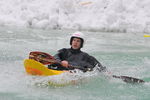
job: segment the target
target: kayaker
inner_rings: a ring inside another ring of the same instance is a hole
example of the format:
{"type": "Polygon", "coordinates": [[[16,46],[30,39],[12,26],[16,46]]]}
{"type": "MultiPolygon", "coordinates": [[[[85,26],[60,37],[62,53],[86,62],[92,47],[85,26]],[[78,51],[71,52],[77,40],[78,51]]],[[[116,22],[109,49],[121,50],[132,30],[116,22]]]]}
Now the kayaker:
{"type": "Polygon", "coordinates": [[[94,67],[98,66],[99,70],[102,71],[106,69],[106,68],[102,66],[100,62],[99,62],[92,56],[82,51],[81,50],[81,49],[83,46],[85,40],[84,38],[84,34],[81,32],[77,32],[73,33],[70,39],[70,42],[71,48],[66,48],[60,49],[56,55],[54,57],[59,63],[47,66],[49,67],[47,68],[52,68],[53,66],[53,68],[57,67],[58,70],[65,70],[74,68],[69,66],[71,65],[72,66],[76,66],[80,67],[77,69],[80,69],[84,71],[86,71],[90,69],[91,71],[94,67]],[[61,67],[62,66],[64,67],[61,67]]]}

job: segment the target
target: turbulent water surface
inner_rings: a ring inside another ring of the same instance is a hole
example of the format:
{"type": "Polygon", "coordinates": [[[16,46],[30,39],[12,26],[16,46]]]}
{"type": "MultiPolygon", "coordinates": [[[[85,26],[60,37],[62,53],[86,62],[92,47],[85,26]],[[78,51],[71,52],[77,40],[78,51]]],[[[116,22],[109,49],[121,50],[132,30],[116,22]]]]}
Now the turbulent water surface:
{"type": "Polygon", "coordinates": [[[69,47],[69,41],[70,33],[75,31],[59,30],[50,30],[46,31],[35,29],[19,29],[15,28],[1,27],[0,30],[0,65],[1,69],[0,76],[0,99],[3,100],[86,100],[146,100],[150,100],[149,90],[150,92],[150,85],[149,81],[150,75],[149,71],[150,69],[150,38],[146,38],[141,34],[119,33],[113,33],[91,32],[83,32],[86,36],[86,41],[83,50],[87,52],[95,57],[115,75],[125,75],[135,77],[146,80],[147,82],[143,84],[127,84],[119,80],[105,77],[101,74],[90,76],[86,76],[86,80],[77,84],[62,87],[48,86],[44,83],[53,77],[35,77],[27,75],[25,72],[23,64],[24,59],[28,58],[29,51],[41,51],[49,53],[54,55],[58,49],[65,47],[69,47]],[[42,84],[36,84],[41,83],[42,84]]]}
{"type": "Polygon", "coordinates": [[[41,0],[7,0],[0,0],[0,25],[3,26],[21,26],[34,28],[47,29],[78,29],[94,31],[118,32],[142,32],[149,33],[150,31],[150,10],[149,12],[150,6],[150,1],[148,0],[115,0],[41,0]]]}

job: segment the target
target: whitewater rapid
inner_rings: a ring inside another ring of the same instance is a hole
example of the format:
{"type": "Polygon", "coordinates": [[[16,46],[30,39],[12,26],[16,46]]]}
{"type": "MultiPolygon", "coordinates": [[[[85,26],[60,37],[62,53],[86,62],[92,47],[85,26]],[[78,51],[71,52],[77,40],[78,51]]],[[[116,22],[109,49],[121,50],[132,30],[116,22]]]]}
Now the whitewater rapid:
{"type": "Polygon", "coordinates": [[[150,1],[148,0],[94,0],[41,0],[0,0],[0,26],[8,26],[27,27],[31,28],[50,29],[67,29],[82,30],[97,31],[118,32],[124,32],[141,33],[145,33],[149,34],[150,30],[150,1]]]}

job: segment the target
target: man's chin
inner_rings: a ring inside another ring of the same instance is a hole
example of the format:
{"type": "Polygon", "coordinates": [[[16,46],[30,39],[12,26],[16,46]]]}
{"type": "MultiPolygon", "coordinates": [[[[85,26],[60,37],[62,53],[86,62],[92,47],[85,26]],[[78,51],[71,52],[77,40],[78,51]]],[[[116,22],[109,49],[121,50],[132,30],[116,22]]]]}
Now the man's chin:
{"type": "Polygon", "coordinates": [[[72,47],[72,48],[77,50],[78,49],[80,48],[78,47],[72,47]]]}

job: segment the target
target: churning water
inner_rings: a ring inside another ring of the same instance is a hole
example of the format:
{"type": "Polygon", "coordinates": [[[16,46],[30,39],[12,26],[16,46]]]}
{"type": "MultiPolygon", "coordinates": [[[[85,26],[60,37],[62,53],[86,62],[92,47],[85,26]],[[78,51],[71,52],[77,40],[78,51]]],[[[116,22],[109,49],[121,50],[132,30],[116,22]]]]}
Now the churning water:
{"type": "Polygon", "coordinates": [[[116,75],[125,75],[139,78],[143,79],[148,82],[142,84],[128,84],[116,79],[107,78],[102,75],[95,75],[87,77],[84,82],[79,82],[79,84],[69,85],[63,87],[59,87],[43,85],[37,85],[36,82],[42,82],[47,80],[52,77],[41,77],[26,75],[23,64],[24,59],[28,58],[29,52],[34,51],[41,51],[49,53],[53,55],[60,49],[64,47],[70,47],[69,43],[70,33],[75,31],[69,30],[71,31],[65,30],[49,30],[45,31],[37,29],[19,29],[15,28],[1,27],[0,30],[0,69],[1,67],[0,76],[0,100],[150,100],[149,90],[150,92],[150,82],[149,84],[150,74],[149,72],[150,68],[150,38],[143,37],[143,34],[118,33],[89,32],[83,32],[86,36],[86,41],[84,46],[83,51],[87,52],[95,57],[105,66],[106,66],[109,71],[116,75]]]}

